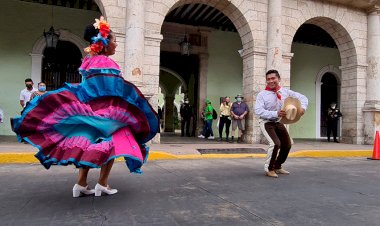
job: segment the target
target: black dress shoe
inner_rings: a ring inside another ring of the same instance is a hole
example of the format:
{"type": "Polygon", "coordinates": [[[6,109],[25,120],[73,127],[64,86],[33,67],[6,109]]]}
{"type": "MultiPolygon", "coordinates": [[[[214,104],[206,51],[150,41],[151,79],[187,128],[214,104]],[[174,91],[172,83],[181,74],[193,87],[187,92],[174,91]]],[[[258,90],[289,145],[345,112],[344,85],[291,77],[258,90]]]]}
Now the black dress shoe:
{"type": "Polygon", "coordinates": [[[341,143],[337,140],[334,140],[335,143],[341,143]]]}

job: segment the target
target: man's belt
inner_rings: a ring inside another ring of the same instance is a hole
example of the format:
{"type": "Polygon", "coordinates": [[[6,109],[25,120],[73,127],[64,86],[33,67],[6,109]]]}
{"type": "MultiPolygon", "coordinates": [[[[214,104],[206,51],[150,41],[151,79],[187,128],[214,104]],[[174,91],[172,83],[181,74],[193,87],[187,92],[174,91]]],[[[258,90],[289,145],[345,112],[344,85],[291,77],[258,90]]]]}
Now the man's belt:
{"type": "Polygon", "coordinates": [[[274,119],[266,119],[261,117],[259,118],[270,122],[277,122],[279,119],[278,118],[274,119]]]}

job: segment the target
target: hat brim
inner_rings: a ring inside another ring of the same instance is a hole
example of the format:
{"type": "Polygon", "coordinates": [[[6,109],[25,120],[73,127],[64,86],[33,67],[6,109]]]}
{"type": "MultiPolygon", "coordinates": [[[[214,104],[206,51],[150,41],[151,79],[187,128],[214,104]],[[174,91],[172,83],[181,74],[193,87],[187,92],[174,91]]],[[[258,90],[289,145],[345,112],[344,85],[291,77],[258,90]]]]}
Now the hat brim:
{"type": "Polygon", "coordinates": [[[285,117],[281,117],[278,121],[284,124],[293,124],[300,120],[301,116],[301,113],[302,109],[300,101],[296,98],[291,97],[287,97],[285,100],[281,110],[283,110],[285,109],[287,105],[292,105],[296,107],[297,108],[297,112],[295,118],[292,120],[289,119],[285,117]]]}

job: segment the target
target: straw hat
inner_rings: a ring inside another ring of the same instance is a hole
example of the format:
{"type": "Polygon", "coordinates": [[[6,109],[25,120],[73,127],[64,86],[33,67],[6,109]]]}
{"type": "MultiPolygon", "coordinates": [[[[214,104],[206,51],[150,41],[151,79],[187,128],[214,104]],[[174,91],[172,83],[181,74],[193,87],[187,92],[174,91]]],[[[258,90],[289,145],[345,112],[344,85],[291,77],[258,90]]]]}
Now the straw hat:
{"type": "Polygon", "coordinates": [[[287,97],[284,102],[281,110],[283,110],[286,112],[286,116],[281,118],[280,118],[279,122],[283,123],[284,124],[292,124],[297,122],[301,117],[301,112],[302,110],[300,101],[296,98],[291,97],[287,97]]]}

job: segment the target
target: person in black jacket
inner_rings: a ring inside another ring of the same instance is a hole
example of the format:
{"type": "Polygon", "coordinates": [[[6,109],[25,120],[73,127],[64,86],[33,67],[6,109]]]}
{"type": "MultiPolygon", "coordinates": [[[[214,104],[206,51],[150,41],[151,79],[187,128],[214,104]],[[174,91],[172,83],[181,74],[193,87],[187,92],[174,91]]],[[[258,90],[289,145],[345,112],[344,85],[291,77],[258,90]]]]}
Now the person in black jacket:
{"type": "Polygon", "coordinates": [[[182,138],[185,134],[186,131],[186,136],[190,137],[190,126],[191,118],[193,115],[193,111],[188,99],[186,97],[184,101],[180,108],[181,122],[181,136],[182,138]]]}
{"type": "Polygon", "coordinates": [[[328,107],[327,124],[327,138],[328,142],[330,142],[330,138],[331,132],[332,130],[334,141],[334,142],[339,143],[339,142],[337,139],[337,133],[339,118],[342,117],[342,113],[340,111],[338,107],[337,109],[337,104],[334,102],[333,101],[330,105],[329,109],[328,107]]]}

